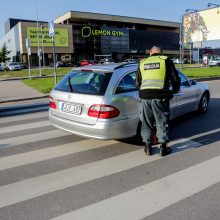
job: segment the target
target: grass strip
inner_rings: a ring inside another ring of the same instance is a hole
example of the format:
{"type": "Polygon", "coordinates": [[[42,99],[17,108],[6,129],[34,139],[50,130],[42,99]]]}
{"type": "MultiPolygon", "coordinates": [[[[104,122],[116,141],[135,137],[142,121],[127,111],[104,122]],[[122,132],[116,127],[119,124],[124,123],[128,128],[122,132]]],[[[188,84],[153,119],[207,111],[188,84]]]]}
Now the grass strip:
{"type": "MultiPolygon", "coordinates": [[[[0,72],[0,79],[12,78],[19,77],[27,77],[29,76],[29,72],[28,69],[24,69],[20,71],[6,71],[0,72]]],[[[54,70],[53,68],[49,68],[47,69],[42,69],[41,72],[42,76],[54,75],[54,70]]],[[[64,74],[68,73],[73,67],[67,67],[63,68],[57,68],[57,75],[64,74]]],[[[39,69],[35,69],[31,70],[31,76],[39,76],[40,74],[39,69]]]]}
{"type": "MultiPolygon", "coordinates": [[[[28,79],[22,80],[22,82],[31,87],[39,91],[40,92],[45,94],[50,93],[50,92],[53,88],[55,85],[55,79],[53,78],[42,78],[38,79],[30,79],[32,80],[28,79]]],[[[58,81],[63,77],[59,77],[58,75],[57,79],[58,81]]]]}
{"type": "Polygon", "coordinates": [[[188,68],[178,69],[182,72],[187,76],[193,78],[198,78],[209,77],[220,76],[220,67],[205,67],[201,68],[188,68]]]}

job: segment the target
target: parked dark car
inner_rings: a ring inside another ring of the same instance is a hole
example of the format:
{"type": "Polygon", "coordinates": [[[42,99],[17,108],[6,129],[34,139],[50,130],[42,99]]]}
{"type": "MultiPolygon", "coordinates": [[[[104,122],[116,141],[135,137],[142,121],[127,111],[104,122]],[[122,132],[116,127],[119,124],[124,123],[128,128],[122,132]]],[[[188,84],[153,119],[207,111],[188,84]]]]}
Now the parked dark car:
{"type": "Polygon", "coordinates": [[[72,63],[58,62],[56,64],[57,69],[59,67],[73,67],[73,64],[72,63]]]}

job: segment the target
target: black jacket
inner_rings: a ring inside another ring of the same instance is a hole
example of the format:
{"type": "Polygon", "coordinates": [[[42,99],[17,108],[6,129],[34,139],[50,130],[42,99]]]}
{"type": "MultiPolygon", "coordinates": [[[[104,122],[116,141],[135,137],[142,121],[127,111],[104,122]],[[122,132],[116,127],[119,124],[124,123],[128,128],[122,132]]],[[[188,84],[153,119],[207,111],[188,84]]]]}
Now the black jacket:
{"type": "MultiPolygon", "coordinates": [[[[136,80],[136,85],[139,90],[139,97],[142,99],[170,99],[173,97],[173,93],[175,93],[179,91],[180,87],[180,78],[178,75],[178,73],[171,59],[169,58],[167,58],[165,62],[166,70],[165,79],[164,88],[160,90],[156,89],[146,89],[140,90],[142,79],[142,77],[139,66],[138,68],[136,80]],[[172,90],[168,89],[170,88],[170,83],[172,86],[172,90]]],[[[157,56],[161,54],[159,54],[154,54],[151,56],[157,56]]]]}

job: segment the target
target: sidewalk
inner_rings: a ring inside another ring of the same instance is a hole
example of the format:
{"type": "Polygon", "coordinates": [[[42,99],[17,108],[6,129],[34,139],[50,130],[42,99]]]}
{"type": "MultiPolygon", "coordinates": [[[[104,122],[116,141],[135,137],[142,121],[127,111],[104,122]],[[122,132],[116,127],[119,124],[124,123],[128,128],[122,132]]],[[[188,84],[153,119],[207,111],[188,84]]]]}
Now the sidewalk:
{"type": "Polygon", "coordinates": [[[34,102],[43,101],[40,99],[47,98],[48,101],[49,94],[45,94],[41,93],[30,87],[26,85],[20,81],[18,80],[14,80],[16,81],[0,81],[0,106],[5,106],[10,105],[21,104],[21,102],[25,102],[29,103],[33,102],[30,100],[34,100],[36,101],[34,102]]]}
{"type": "Polygon", "coordinates": [[[30,87],[29,87],[23,83],[19,80],[14,80],[12,81],[0,81],[0,117],[8,116],[16,114],[36,112],[39,111],[44,111],[48,109],[49,105],[48,100],[49,102],[49,94],[45,94],[41,93],[30,87]]]}

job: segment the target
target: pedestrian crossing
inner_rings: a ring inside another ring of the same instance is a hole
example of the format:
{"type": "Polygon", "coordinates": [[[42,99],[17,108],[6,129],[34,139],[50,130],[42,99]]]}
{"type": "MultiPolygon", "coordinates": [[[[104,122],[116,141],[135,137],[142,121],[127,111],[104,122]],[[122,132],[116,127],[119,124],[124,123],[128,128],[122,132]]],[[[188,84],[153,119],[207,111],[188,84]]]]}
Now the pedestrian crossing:
{"type": "Polygon", "coordinates": [[[120,219],[128,219],[137,220],[153,214],[177,202],[211,186],[220,181],[220,176],[215,174],[220,172],[220,156],[200,164],[196,165],[192,167],[176,173],[151,183],[147,184],[111,198],[94,204],[70,213],[54,218],[54,220],[73,219],[87,220],[92,219],[102,219],[104,215],[105,220],[120,219]],[[136,203],[133,201],[139,201],[136,203]]]}
{"type": "MultiPolygon", "coordinates": [[[[23,132],[21,136],[17,136],[0,139],[0,220],[13,219],[19,220],[46,219],[105,219],[138,219],[145,218],[183,200],[220,182],[220,175],[215,175],[220,172],[220,149],[217,154],[207,157],[203,152],[207,147],[197,148],[203,145],[192,140],[212,133],[211,131],[193,136],[189,139],[184,138],[171,141],[170,145],[173,150],[172,154],[163,158],[158,155],[156,147],[154,150],[155,154],[147,158],[143,151],[143,146],[138,145],[131,141],[115,140],[104,141],[100,140],[81,138],[69,133],[56,129],[40,132],[43,127],[51,126],[46,117],[48,113],[43,112],[23,116],[3,118],[0,124],[0,134],[23,132]],[[39,132],[30,134],[24,132],[36,128],[39,132]],[[58,137],[63,140],[62,144],[55,141],[58,137]],[[74,141],[67,141],[69,135],[74,141]],[[33,118],[40,120],[33,122],[33,118]]],[[[218,128],[212,132],[219,132],[218,128]]]]}
{"type": "MultiPolygon", "coordinates": [[[[0,133],[1,134],[7,133],[10,132],[18,131],[22,129],[23,129],[23,125],[12,125],[10,126],[1,128],[0,133]]],[[[49,121],[43,121],[41,122],[37,122],[29,124],[28,123],[25,127],[25,129],[30,129],[42,127],[51,125],[50,124],[49,121]]]]}

